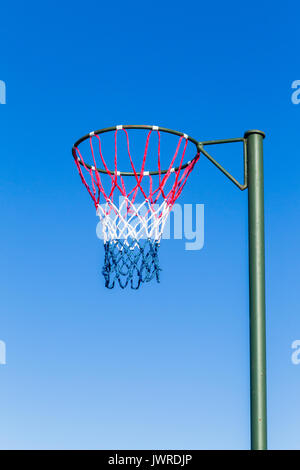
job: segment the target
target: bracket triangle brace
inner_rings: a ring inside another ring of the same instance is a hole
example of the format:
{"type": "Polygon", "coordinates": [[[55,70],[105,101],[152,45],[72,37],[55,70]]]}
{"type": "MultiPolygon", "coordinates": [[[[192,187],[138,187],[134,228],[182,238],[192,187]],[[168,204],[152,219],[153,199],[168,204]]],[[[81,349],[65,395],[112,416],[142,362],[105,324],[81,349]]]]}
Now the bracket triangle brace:
{"type": "Polygon", "coordinates": [[[248,186],[247,163],[247,144],[246,146],[247,138],[234,138],[232,139],[214,140],[208,141],[198,142],[197,147],[198,151],[201,153],[212,163],[231,181],[241,190],[245,190],[248,186]],[[211,145],[236,143],[237,142],[243,142],[243,148],[244,178],[242,183],[235,178],[218,162],[205,150],[204,146],[208,146],[211,145]]]}

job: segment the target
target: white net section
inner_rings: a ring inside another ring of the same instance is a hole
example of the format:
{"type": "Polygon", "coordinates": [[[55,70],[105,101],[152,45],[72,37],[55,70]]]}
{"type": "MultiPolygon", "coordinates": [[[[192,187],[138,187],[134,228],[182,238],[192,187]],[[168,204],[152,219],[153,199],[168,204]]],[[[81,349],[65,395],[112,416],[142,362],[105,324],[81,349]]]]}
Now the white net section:
{"type": "Polygon", "coordinates": [[[172,206],[164,200],[159,204],[152,204],[147,198],[140,204],[130,202],[132,201],[125,197],[120,197],[118,208],[114,202],[109,200],[104,204],[97,206],[97,213],[102,224],[102,230],[104,243],[118,239],[126,240],[130,239],[130,244],[132,247],[132,240],[138,241],[144,239],[150,239],[159,242],[162,236],[163,230],[172,206]]]}

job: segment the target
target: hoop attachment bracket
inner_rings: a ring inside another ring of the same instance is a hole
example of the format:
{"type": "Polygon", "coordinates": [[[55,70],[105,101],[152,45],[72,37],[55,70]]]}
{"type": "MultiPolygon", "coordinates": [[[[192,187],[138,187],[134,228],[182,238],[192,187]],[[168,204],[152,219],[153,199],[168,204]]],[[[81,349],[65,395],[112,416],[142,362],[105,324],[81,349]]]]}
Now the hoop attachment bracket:
{"type": "Polygon", "coordinates": [[[217,140],[198,142],[197,147],[198,151],[200,152],[212,163],[232,182],[242,191],[248,188],[248,183],[247,158],[247,138],[246,137],[242,138],[238,138],[217,140]],[[243,182],[241,183],[216,160],[205,150],[204,146],[223,144],[237,143],[238,142],[243,142],[243,182]]]}

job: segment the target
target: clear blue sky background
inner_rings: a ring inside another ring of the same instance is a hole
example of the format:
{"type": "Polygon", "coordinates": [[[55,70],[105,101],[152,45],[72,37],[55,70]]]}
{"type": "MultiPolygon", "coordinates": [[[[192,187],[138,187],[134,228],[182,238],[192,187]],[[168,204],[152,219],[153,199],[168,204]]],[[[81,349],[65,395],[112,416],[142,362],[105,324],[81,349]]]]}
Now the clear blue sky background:
{"type": "MultiPolygon", "coordinates": [[[[205,204],[205,247],[200,251],[184,251],[184,241],[163,241],[159,258],[164,269],[162,283],[147,285],[137,292],[105,289],[100,272],[104,249],[95,234],[96,219],[93,205],[81,184],[70,154],[74,140],[91,130],[120,123],[150,123],[177,129],[200,139],[240,137],[249,127],[265,130],[265,176],[269,447],[299,449],[300,391],[300,367],[291,363],[291,343],[300,337],[299,286],[299,131],[300,105],[291,104],[291,83],[300,78],[298,51],[299,35],[299,3],[286,1],[279,6],[270,1],[236,2],[116,2],[5,2],[1,7],[1,78],[7,85],[7,105],[0,105],[1,199],[1,311],[0,338],[7,344],[7,365],[0,367],[0,447],[6,449],[75,448],[246,449],[249,445],[249,383],[247,259],[247,192],[242,193],[207,161],[200,161],[186,186],[181,202],[205,204]]],[[[237,176],[241,175],[240,152],[224,147],[215,154],[237,176]]]]}

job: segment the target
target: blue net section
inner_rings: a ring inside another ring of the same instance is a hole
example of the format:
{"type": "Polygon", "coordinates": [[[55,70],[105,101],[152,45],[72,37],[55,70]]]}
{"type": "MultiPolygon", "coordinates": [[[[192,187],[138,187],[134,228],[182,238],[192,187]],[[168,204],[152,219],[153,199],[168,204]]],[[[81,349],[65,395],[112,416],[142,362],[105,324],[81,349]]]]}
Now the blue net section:
{"type": "Polygon", "coordinates": [[[125,240],[118,239],[108,241],[104,244],[105,254],[104,265],[102,271],[105,281],[105,286],[111,290],[117,282],[123,290],[128,284],[133,289],[138,289],[142,283],[149,282],[155,278],[160,283],[160,271],[158,255],[159,241],[151,239],[137,241],[129,238],[125,240]]]}

